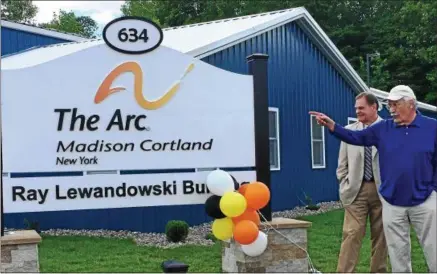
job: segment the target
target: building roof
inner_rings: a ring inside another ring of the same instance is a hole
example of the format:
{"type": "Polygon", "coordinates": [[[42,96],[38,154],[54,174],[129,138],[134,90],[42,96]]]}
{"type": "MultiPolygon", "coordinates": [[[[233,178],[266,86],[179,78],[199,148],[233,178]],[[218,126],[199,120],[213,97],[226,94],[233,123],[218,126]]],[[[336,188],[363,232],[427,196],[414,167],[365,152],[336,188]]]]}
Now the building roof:
{"type": "Polygon", "coordinates": [[[280,26],[294,21],[302,28],[323,53],[330,61],[356,92],[364,91],[369,89],[366,84],[314,19],[304,7],[295,8],[225,19],[164,29],[164,37],[163,44],[199,58],[207,56],[280,26]]]}
{"type": "Polygon", "coordinates": [[[163,44],[174,47],[183,52],[201,58],[219,51],[226,47],[230,47],[241,42],[284,23],[288,19],[299,9],[288,9],[278,11],[263,13],[219,20],[167,28],[163,28],[164,34],[163,44]]]}
{"type": "Polygon", "coordinates": [[[1,27],[4,27],[17,30],[45,36],[50,37],[61,39],[73,42],[77,42],[86,40],[89,38],[82,37],[78,35],[64,32],[61,32],[57,30],[53,30],[39,27],[34,25],[27,24],[14,22],[12,21],[2,19],[1,22],[1,27]]]}

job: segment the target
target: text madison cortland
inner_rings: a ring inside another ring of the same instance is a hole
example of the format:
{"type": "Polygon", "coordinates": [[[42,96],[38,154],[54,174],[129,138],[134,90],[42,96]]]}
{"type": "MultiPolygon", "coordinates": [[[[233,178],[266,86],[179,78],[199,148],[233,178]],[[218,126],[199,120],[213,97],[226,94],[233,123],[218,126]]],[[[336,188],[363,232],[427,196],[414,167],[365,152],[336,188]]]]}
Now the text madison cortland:
{"type": "Polygon", "coordinates": [[[154,141],[150,139],[146,139],[138,143],[131,142],[121,143],[116,143],[106,142],[103,140],[97,140],[91,143],[87,143],[72,141],[59,141],[57,147],[57,152],[85,152],[83,153],[92,152],[125,152],[134,151],[137,149],[148,152],[149,151],[206,151],[211,150],[213,143],[212,137],[210,140],[202,142],[198,141],[188,142],[180,139],[162,142],[154,141]]]}

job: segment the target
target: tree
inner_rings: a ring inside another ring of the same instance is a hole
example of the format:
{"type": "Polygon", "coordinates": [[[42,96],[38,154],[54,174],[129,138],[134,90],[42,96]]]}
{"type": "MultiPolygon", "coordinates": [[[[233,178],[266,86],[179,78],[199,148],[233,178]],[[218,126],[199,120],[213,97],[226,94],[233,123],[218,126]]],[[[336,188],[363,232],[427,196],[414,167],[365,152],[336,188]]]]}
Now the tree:
{"type": "Polygon", "coordinates": [[[67,12],[61,9],[58,14],[54,13],[53,18],[49,23],[44,23],[40,24],[40,27],[52,29],[64,32],[73,33],[88,38],[96,38],[95,32],[98,28],[97,24],[91,17],[87,16],[76,16],[74,12],[67,12]]]}
{"type": "Polygon", "coordinates": [[[127,0],[122,8],[122,14],[144,16],[152,19],[163,27],[170,27],[234,17],[296,7],[305,7],[363,79],[367,79],[366,62],[366,54],[380,52],[380,57],[371,59],[371,86],[385,91],[398,84],[410,85],[416,93],[419,100],[434,103],[437,99],[437,0],[431,0],[315,0],[284,0],[280,1],[266,0],[251,1],[247,0],[190,0],[182,1],[160,0],[127,0]]]}
{"type": "Polygon", "coordinates": [[[24,0],[20,1],[16,0],[1,0],[1,18],[4,19],[16,22],[25,23],[33,23],[34,18],[37,14],[38,10],[37,6],[33,5],[32,0],[24,0]]]}
{"type": "Polygon", "coordinates": [[[381,60],[376,60],[374,68],[378,71],[384,72],[384,77],[379,73],[372,73],[373,77],[378,83],[380,89],[387,90],[396,85],[403,84],[411,86],[419,100],[434,104],[437,98],[437,35],[436,31],[437,21],[437,1],[419,1],[403,0],[396,11],[385,14],[379,19],[372,23],[374,31],[373,47],[379,49],[381,54],[381,60]]]}
{"type": "Polygon", "coordinates": [[[159,1],[142,0],[132,1],[128,1],[125,1],[121,7],[121,11],[123,15],[128,16],[139,16],[144,17],[150,19],[156,23],[161,24],[160,20],[158,19],[156,15],[158,11],[158,9],[159,1]]]}

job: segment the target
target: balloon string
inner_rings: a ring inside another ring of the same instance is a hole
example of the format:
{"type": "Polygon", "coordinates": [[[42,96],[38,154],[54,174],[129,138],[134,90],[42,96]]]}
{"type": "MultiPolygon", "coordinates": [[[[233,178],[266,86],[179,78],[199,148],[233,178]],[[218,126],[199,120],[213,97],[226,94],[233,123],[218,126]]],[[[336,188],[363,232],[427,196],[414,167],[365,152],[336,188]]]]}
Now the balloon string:
{"type": "Polygon", "coordinates": [[[306,249],[305,249],[295,242],[290,239],[272,226],[267,220],[263,214],[258,210],[257,211],[268,225],[268,227],[267,234],[271,229],[273,230],[285,238],[293,244],[305,252],[307,256],[310,268],[309,273],[322,273],[316,269],[313,264],[309,254],[306,249]]]}

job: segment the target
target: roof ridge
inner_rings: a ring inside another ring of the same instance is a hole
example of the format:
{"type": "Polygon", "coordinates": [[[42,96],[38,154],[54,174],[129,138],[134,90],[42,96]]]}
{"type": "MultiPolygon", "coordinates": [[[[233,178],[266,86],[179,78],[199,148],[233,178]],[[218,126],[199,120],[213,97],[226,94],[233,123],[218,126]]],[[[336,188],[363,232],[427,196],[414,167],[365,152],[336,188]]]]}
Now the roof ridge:
{"type": "Polygon", "coordinates": [[[171,27],[163,28],[163,31],[167,31],[192,27],[216,23],[223,23],[221,22],[240,20],[249,18],[265,16],[266,15],[270,15],[287,12],[291,11],[297,8],[298,7],[293,7],[295,8],[290,8],[278,10],[269,11],[267,12],[257,13],[240,16],[235,17],[231,17],[220,19],[209,21],[205,21],[203,22],[190,24],[171,27]]]}

